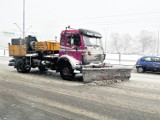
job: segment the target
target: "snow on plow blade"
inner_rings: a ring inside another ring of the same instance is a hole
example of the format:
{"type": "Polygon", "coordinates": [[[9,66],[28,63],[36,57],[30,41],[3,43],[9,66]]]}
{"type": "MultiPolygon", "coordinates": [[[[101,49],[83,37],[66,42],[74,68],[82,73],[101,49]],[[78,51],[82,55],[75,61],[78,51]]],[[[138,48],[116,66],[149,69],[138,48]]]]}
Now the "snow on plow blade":
{"type": "Polygon", "coordinates": [[[85,68],[82,70],[83,78],[84,83],[89,83],[95,81],[107,81],[105,82],[109,81],[116,82],[117,80],[121,80],[121,81],[125,80],[129,80],[129,79],[131,76],[131,70],[133,69],[129,68],[109,68],[105,67],[107,68],[85,68]]]}

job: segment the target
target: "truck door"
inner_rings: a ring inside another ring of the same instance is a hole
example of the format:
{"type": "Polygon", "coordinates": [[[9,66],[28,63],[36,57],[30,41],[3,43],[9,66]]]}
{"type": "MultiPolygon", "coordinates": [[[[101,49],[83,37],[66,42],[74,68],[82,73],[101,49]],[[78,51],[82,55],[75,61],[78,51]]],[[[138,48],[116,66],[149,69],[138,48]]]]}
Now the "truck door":
{"type": "Polygon", "coordinates": [[[66,45],[67,49],[66,50],[66,55],[67,53],[70,57],[71,56],[76,59],[80,61],[81,61],[82,53],[82,42],[79,34],[71,34],[67,35],[67,41],[66,45]]]}

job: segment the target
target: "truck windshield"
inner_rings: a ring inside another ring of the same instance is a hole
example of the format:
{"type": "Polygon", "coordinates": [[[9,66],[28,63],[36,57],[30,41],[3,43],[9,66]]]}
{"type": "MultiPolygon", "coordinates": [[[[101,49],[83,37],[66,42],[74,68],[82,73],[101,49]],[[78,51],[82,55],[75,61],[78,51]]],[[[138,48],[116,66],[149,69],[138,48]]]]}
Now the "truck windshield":
{"type": "Polygon", "coordinates": [[[102,46],[102,42],[101,38],[91,37],[87,36],[83,36],[84,42],[86,47],[87,46],[96,46],[101,47],[102,46]]]}

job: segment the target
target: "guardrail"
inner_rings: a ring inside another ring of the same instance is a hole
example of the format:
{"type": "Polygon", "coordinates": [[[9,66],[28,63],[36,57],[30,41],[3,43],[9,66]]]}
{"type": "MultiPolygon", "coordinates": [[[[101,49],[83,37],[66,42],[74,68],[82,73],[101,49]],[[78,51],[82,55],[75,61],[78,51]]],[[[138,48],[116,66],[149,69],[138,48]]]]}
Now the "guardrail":
{"type": "Polygon", "coordinates": [[[141,55],[133,55],[119,54],[106,53],[106,62],[113,64],[117,64],[128,65],[134,66],[135,65],[137,60],[141,57],[143,56],[141,55]]]}

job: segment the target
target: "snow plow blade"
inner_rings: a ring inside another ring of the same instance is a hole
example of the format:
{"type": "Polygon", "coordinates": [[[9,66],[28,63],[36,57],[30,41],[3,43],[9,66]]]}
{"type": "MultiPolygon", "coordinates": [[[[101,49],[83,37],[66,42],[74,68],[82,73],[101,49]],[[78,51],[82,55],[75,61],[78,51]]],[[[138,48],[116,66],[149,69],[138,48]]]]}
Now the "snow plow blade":
{"type": "Polygon", "coordinates": [[[104,67],[106,68],[85,68],[82,70],[83,78],[83,82],[85,83],[89,83],[95,81],[102,81],[109,82],[107,81],[113,82],[117,82],[117,80],[121,80],[121,81],[125,80],[129,80],[131,76],[131,73],[132,69],[130,68],[110,68],[104,67]]]}

